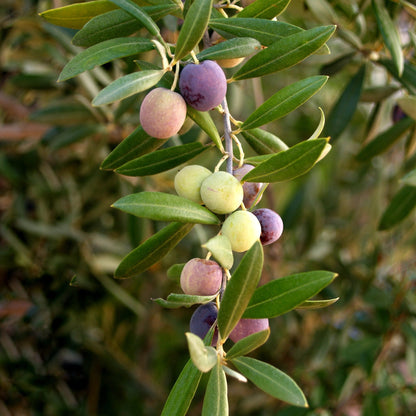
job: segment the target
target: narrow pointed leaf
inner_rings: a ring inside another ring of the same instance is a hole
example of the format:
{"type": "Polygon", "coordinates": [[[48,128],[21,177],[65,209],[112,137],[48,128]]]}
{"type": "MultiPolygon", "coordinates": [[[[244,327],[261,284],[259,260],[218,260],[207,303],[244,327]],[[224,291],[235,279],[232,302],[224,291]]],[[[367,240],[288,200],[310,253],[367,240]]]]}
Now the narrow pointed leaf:
{"type": "Polygon", "coordinates": [[[232,363],[236,366],[238,370],[259,388],[274,397],[278,399],[296,406],[308,407],[307,401],[302,391],[294,380],[280,370],[264,362],[248,357],[239,357],[232,360],[232,363]]]}
{"type": "Polygon", "coordinates": [[[292,275],[271,281],[260,287],[255,291],[247,308],[244,314],[244,318],[272,318],[283,314],[295,308],[319,292],[333,281],[338,274],[326,271],[311,271],[292,275]]]}
{"type": "Polygon", "coordinates": [[[285,87],[280,90],[261,105],[252,113],[242,125],[240,129],[247,130],[259,127],[272,121],[280,118],[288,114],[304,103],[321,89],[327,81],[328,77],[326,76],[314,76],[296,82],[285,87]]]}
{"type": "Polygon", "coordinates": [[[195,0],[188,10],[178,38],[175,50],[175,60],[178,61],[187,55],[200,42],[207,27],[211,12],[213,0],[195,0]]]}
{"type": "Polygon", "coordinates": [[[186,335],[189,350],[192,361],[199,370],[203,372],[207,372],[215,366],[217,362],[217,356],[216,351],[213,347],[209,346],[205,346],[203,340],[199,336],[194,334],[188,331],[185,335],[186,335]]]}
{"type": "Polygon", "coordinates": [[[338,138],[347,126],[355,112],[362,92],[365,75],[365,65],[363,65],[351,79],[346,86],[344,90],[332,109],[328,117],[325,130],[325,134],[331,137],[332,140],[338,138]]]}
{"type": "Polygon", "coordinates": [[[178,284],[180,281],[180,276],[183,269],[186,263],[178,263],[178,264],[171,265],[167,271],[167,277],[172,280],[177,282],[178,284]]]}
{"type": "Polygon", "coordinates": [[[393,197],[390,203],[387,208],[384,212],[380,221],[378,228],[380,230],[386,230],[390,229],[405,219],[411,212],[416,206],[416,187],[412,186],[406,185],[397,192],[393,197]]]}
{"type": "Polygon", "coordinates": [[[286,8],[290,2],[290,0],[257,0],[249,5],[245,7],[242,11],[237,14],[237,17],[247,17],[258,18],[271,19],[281,14],[286,8]]]}
{"type": "Polygon", "coordinates": [[[208,48],[197,54],[197,57],[200,61],[205,60],[231,59],[236,58],[245,57],[254,53],[261,49],[261,45],[256,39],[250,38],[235,38],[233,39],[226,40],[208,48]]]}
{"type": "Polygon", "coordinates": [[[275,42],[267,48],[258,53],[251,58],[233,75],[232,80],[237,80],[257,77],[272,73],[277,72],[290,67],[300,62],[321,48],[334,32],[336,26],[322,26],[297,33],[281,39],[275,42]]]}
{"type": "Polygon", "coordinates": [[[415,125],[415,121],[409,117],[407,117],[394,124],[385,131],[382,132],[363,147],[356,157],[360,161],[365,161],[371,159],[371,158],[384,152],[404,135],[411,127],[415,125]]]}
{"type": "Polygon", "coordinates": [[[339,300],[339,297],[335,298],[322,300],[307,300],[295,308],[297,309],[318,309],[327,307],[334,304],[335,303],[339,300]]]}
{"type": "Polygon", "coordinates": [[[222,299],[218,315],[218,326],[222,339],[226,339],[230,333],[242,316],[259,281],[263,266],[263,250],[260,242],[256,242],[246,253],[237,267],[228,283],[222,299]]]}
{"type": "Polygon", "coordinates": [[[220,151],[223,151],[224,149],[221,139],[216,126],[209,112],[204,112],[198,111],[187,105],[187,115],[208,135],[220,151]]]}
{"type": "Polygon", "coordinates": [[[259,182],[268,183],[286,181],[297,177],[309,171],[319,159],[327,143],[327,139],[315,139],[302,142],[292,147],[285,151],[272,155],[249,172],[243,177],[243,181],[252,182],[259,182]]]}
{"type": "Polygon", "coordinates": [[[204,398],[202,412],[201,416],[228,416],[229,413],[227,391],[228,389],[226,377],[222,366],[219,361],[212,370],[209,377],[204,398]]]}
{"type": "Polygon", "coordinates": [[[83,3],[78,3],[44,11],[39,14],[49,22],[49,23],[60,26],[73,29],[80,29],[93,17],[109,11],[114,10],[117,6],[106,0],[99,0],[95,1],[91,1],[83,3]]]}
{"type": "Polygon", "coordinates": [[[162,229],[145,241],[135,249],[128,254],[121,262],[115,272],[115,278],[123,279],[138,276],[160,260],[169,252],[189,233],[193,226],[193,224],[187,223],[172,223],[162,229]]]}
{"type": "Polygon", "coordinates": [[[248,18],[228,19],[221,18],[217,19],[211,19],[209,23],[210,27],[225,37],[229,37],[230,34],[240,38],[243,37],[253,38],[257,40],[264,46],[269,46],[280,39],[302,31],[303,29],[288,23],[256,18],[248,18]]]}
{"type": "Polygon", "coordinates": [[[372,5],[379,29],[383,38],[385,44],[390,53],[398,75],[400,76],[403,72],[404,64],[404,59],[401,47],[400,38],[395,24],[392,20],[387,10],[382,3],[378,0],[372,0],[372,5]]]}
{"type": "Polygon", "coordinates": [[[319,108],[321,116],[320,119],[320,121],[317,127],[314,132],[309,138],[308,140],[313,140],[319,138],[323,130],[325,123],[325,116],[323,110],[320,108],[319,108]]]}
{"type": "Polygon", "coordinates": [[[113,60],[136,54],[154,49],[154,45],[150,40],[143,38],[130,38],[119,38],[108,40],[93,46],[81,52],[68,62],[68,63],[63,69],[59,77],[58,81],[63,81],[71,78],[83,72],[94,68],[95,66],[102,65],[113,60]]]}
{"type": "Polygon", "coordinates": [[[139,193],[131,194],[124,197],[115,202],[112,206],[119,209],[124,212],[140,217],[161,221],[174,221],[188,223],[213,224],[221,223],[217,216],[206,208],[194,202],[182,197],[176,195],[159,192],[153,192],[145,191],[139,193]]]}
{"type": "Polygon", "coordinates": [[[234,260],[230,240],[225,236],[220,234],[213,237],[204,244],[202,246],[211,252],[213,256],[216,260],[222,267],[226,269],[230,269],[233,265],[234,260]]]}
{"type": "MultiPolygon", "coordinates": [[[[106,40],[127,36],[139,31],[143,26],[140,22],[122,9],[116,9],[92,18],[81,30],[76,33],[72,40],[73,45],[88,47],[106,40]]],[[[180,9],[177,5],[170,3],[170,4],[151,6],[146,6],[142,8],[155,22],[168,14],[174,14],[180,9]]]]}
{"type": "Polygon", "coordinates": [[[260,128],[254,128],[256,129],[244,130],[241,133],[245,140],[256,153],[260,155],[271,154],[277,153],[288,149],[288,146],[279,138],[273,134],[267,131],[260,128]]]}
{"type": "Polygon", "coordinates": [[[160,32],[159,28],[150,16],[139,6],[130,0],[109,0],[132,16],[136,19],[148,30],[151,35],[158,37],[160,36],[160,32]]]}
{"type": "Polygon", "coordinates": [[[397,101],[398,104],[405,113],[414,120],[416,120],[416,95],[411,95],[413,96],[408,96],[400,97],[397,101]]]}
{"type": "Polygon", "coordinates": [[[148,89],[155,85],[161,79],[164,74],[162,70],[143,70],[145,71],[136,72],[129,74],[117,79],[111,83],[102,90],[99,93],[94,99],[92,103],[95,106],[105,105],[125,98],[148,89]]]}
{"type": "Polygon", "coordinates": [[[414,94],[416,93],[416,69],[415,65],[410,62],[406,61],[404,64],[404,68],[403,72],[401,76],[398,75],[396,68],[392,60],[386,59],[380,59],[379,61],[404,87],[414,94]]]}
{"type": "Polygon", "coordinates": [[[268,340],[270,333],[270,328],[262,331],[255,333],[243,338],[233,345],[227,353],[227,360],[229,360],[237,357],[246,355],[252,351],[256,349],[262,345],[268,340]]]}
{"type": "Polygon", "coordinates": [[[106,158],[102,163],[100,168],[104,170],[113,170],[138,157],[149,153],[161,147],[168,140],[152,138],[145,132],[141,126],[139,126],[116,147],[106,158]]]}
{"type": "Polygon", "coordinates": [[[414,169],[408,173],[403,177],[401,178],[400,182],[405,185],[415,186],[416,188],[416,169],[414,169]]]}
{"type": "Polygon", "coordinates": [[[188,410],[196,391],[203,373],[197,369],[191,360],[189,360],[183,369],[175,383],[169,395],[162,411],[161,416],[185,416],[188,410]]]}
{"type": "Polygon", "coordinates": [[[116,169],[116,172],[128,176],[143,176],[152,175],[172,169],[189,160],[209,149],[209,147],[205,146],[198,142],[197,142],[171,147],[144,155],[129,162],[116,169]]]}
{"type": "Polygon", "coordinates": [[[166,300],[159,298],[153,300],[161,306],[166,308],[173,309],[184,307],[188,308],[194,305],[199,304],[204,304],[209,302],[216,298],[217,295],[209,296],[199,296],[195,295],[177,294],[173,293],[168,296],[166,300]]]}

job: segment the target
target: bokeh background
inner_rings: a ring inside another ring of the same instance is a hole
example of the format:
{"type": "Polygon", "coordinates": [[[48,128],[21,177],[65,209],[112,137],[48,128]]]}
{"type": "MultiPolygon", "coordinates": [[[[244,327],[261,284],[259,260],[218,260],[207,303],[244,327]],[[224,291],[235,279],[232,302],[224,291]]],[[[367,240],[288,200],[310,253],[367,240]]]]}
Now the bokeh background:
{"type": "MultiPolygon", "coordinates": [[[[65,63],[81,49],[70,44],[75,31],[47,24],[37,13],[71,2],[40,0],[1,0],[0,11],[0,416],[110,415],[159,415],[170,389],[188,357],[185,337],[192,309],[165,310],[151,300],[179,290],[176,282],[167,277],[167,269],[174,264],[202,254],[200,245],[210,231],[198,225],[169,256],[135,280],[115,281],[113,271],[125,254],[162,225],[154,222],[135,218],[109,207],[120,196],[145,189],[172,191],[174,171],[146,178],[129,178],[98,169],[105,156],[137,126],[141,94],[104,108],[93,108],[90,103],[99,90],[120,75],[136,69],[132,58],[114,62],[62,83],[55,82],[65,63]]],[[[416,167],[414,124],[381,153],[360,161],[356,157],[365,144],[398,121],[398,98],[415,92],[415,3],[384,2],[401,34],[408,73],[400,80],[376,60],[387,56],[369,1],[293,1],[280,18],[305,28],[336,23],[339,29],[329,43],[331,55],[321,54],[279,74],[231,85],[228,94],[231,113],[242,120],[266,98],[284,86],[303,77],[324,73],[331,75],[327,84],[312,100],[288,116],[266,127],[290,145],[309,138],[320,121],[320,106],[329,117],[333,149],[311,172],[292,182],[270,185],[260,205],[280,212],[286,226],[282,239],[267,248],[263,282],[293,273],[321,269],[336,272],[339,276],[321,295],[326,298],[339,297],[338,302],[324,310],[293,311],[271,321],[271,336],[267,343],[252,354],[290,374],[304,390],[311,408],[301,410],[272,399],[249,383],[229,382],[230,413],[234,415],[271,416],[409,416],[416,413],[416,214],[414,210],[393,227],[379,231],[380,218],[401,185],[402,176],[416,167]],[[330,114],[345,90],[352,94],[341,102],[341,112],[330,114]],[[355,90],[358,71],[365,65],[363,82],[355,90]],[[339,115],[352,115],[338,122],[339,115]]],[[[200,415],[203,388],[199,389],[189,414],[200,415]]],[[[166,36],[174,36],[172,19],[160,20],[166,36]]],[[[149,54],[134,58],[151,60],[157,57],[149,54]]],[[[195,127],[185,137],[202,134],[195,127]]]]}

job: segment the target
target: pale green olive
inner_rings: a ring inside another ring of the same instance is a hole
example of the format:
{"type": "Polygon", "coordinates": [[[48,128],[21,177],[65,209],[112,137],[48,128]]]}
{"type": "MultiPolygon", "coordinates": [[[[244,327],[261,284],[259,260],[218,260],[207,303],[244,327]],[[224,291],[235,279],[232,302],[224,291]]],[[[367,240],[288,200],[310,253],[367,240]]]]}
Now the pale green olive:
{"type": "Polygon", "coordinates": [[[240,182],[231,174],[223,171],[218,171],[209,176],[202,182],[201,189],[201,198],[206,207],[215,213],[220,214],[227,214],[233,212],[241,205],[243,198],[243,188],[240,182]]]}
{"type": "Polygon", "coordinates": [[[180,170],[176,175],[174,179],[174,186],[177,193],[180,196],[188,199],[199,204],[203,203],[200,193],[201,185],[206,178],[212,174],[210,170],[202,166],[198,165],[189,165],[180,170]]]}
{"type": "Polygon", "coordinates": [[[240,210],[233,213],[228,217],[227,217],[222,226],[221,233],[230,239],[232,250],[236,252],[243,252],[249,250],[254,243],[260,238],[261,232],[261,227],[257,217],[250,212],[240,210]]]}

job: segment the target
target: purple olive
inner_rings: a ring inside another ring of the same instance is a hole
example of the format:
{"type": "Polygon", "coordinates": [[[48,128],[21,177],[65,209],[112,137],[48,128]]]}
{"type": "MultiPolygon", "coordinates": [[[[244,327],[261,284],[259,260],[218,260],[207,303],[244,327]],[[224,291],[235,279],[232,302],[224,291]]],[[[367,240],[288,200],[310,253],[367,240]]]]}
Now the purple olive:
{"type": "MultiPolygon", "coordinates": [[[[204,339],[210,329],[217,319],[218,313],[218,309],[214,303],[211,302],[206,304],[201,305],[196,309],[191,318],[190,323],[190,331],[202,339],[204,339]]],[[[211,345],[215,345],[217,343],[218,335],[218,331],[216,327],[213,338],[211,345]]]]}
{"type": "Polygon", "coordinates": [[[268,245],[278,240],[282,234],[283,230],[283,222],[281,218],[277,213],[270,209],[266,208],[262,208],[253,211],[252,213],[256,216],[261,226],[261,231],[260,240],[263,246],[268,245]]]}
{"type": "Polygon", "coordinates": [[[195,109],[199,111],[208,111],[218,106],[224,99],[227,89],[227,83],[225,75],[220,66],[214,61],[207,60],[197,64],[191,63],[185,66],[180,74],[179,85],[180,93],[188,104],[195,109]]]}

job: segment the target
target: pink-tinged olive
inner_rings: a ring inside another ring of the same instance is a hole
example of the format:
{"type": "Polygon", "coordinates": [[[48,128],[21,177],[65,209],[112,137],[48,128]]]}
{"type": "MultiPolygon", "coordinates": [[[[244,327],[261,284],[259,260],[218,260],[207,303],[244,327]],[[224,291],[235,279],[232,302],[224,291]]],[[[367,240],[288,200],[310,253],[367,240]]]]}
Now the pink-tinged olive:
{"type": "Polygon", "coordinates": [[[184,293],[190,295],[207,296],[216,294],[221,288],[223,274],[222,269],[216,261],[195,258],[188,261],[185,265],[181,273],[180,282],[181,287],[184,293]]]}
{"type": "MultiPolygon", "coordinates": [[[[243,200],[244,205],[247,209],[251,207],[255,201],[260,191],[263,184],[254,182],[244,182],[243,186],[244,195],[243,200]]],[[[240,182],[244,176],[255,167],[246,163],[242,167],[238,168],[233,171],[233,174],[240,182]]],[[[261,196],[260,198],[258,202],[261,200],[261,196]]]]}
{"type": "Polygon", "coordinates": [[[229,239],[231,244],[232,250],[236,252],[243,252],[249,250],[254,243],[260,238],[261,228],[259,221],[251,212],[239,210],[227,217],[222,226],[221,233],[229,239]]]}
{"type": "Polygon", "coordinates": [[[229,337],[234,343],[252,334],[265,330],[269,328],[269,320],[266,318],[259,319],[240,319],[240,320],[230,334],[229,337]]]}
{"type": "Polygon", "coordinates": [[[199,111],[208,111],[218,106],[224,99],[227,89],[227,83],[225,75],[220,66],[214,61],[207,60],[197,64],[191,63],[185,66],[181,72],[179,80],[179,87],[181,95],[190,106],[199,111]]]}
{"type": "Polygon", "coordinates": [[[283,222],[280,216],[274,211],[270,209],[266,208],[262,208],[253,211],[253,213],[257,218],[261,226],[261,231],[260,240],[263,246],[273,243],[279,239],[283,232],[283,222]]]}
{"type": "Polygon", "coordinates": [[[201,185],[206,178],[212,174],[210,170],[202,166],[198,165],[188,165],[182,169],[175,175],[174,182],[174,186],[177,193],[180,196],[188,199],[199,204],[203,203],[200,193],[201,185]]]}
{"type": "Polygon", "coordinates": [[[200,192],[201,198],[206,207],[215,213],[220,214],[227,214],[233,212],[241,205],[243,198],[243,188],[241,184],[234,176],[227,172],[222,171],[218,171],[207,177],[202,183],[200,192]]]}
{"type": "MultiPolygon", "coordinates": [[[[210,329],[217,319],[218,313],[218,309],[214,303],[211,302],[206,304],[201,305],[196,309],[191,318],[190,323],[190,332],[191,332],[197,335],[202,339],[204,339],[210,329]]],[[[218,330],[216,327],[215,329],[211,345],[215,345],[217,343],[218,335],[218,330]]]]}
{"type": "Polygon", "coordinates": [[[140,110],[140,123],[145,132],[151,136],[160,139],[166,139],[178,133],[185,121],[187,109],[186,104],[182,96],[175,92],[165,88],[160,87],[152,90],[146,95],[142,102],[140,110]]]}

